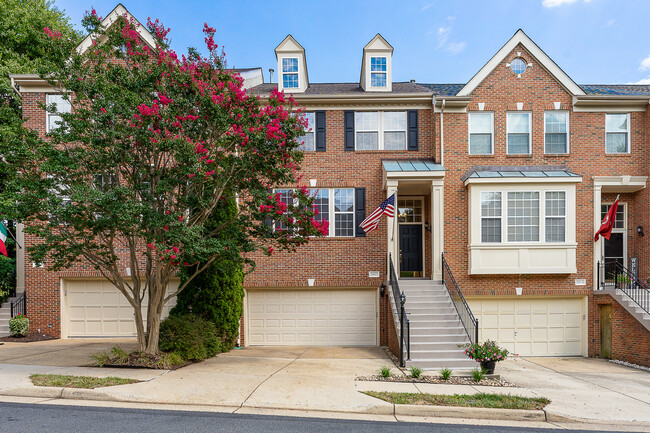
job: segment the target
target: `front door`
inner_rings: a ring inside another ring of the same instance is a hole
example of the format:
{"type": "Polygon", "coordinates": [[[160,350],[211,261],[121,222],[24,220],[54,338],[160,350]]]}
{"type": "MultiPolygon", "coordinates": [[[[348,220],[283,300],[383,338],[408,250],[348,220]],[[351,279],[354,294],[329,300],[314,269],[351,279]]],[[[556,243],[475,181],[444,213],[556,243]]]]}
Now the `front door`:
{"type": "Polygon", "coordinates": [[[400,277],[423,277],[423,259],[422,236],[422,225],[415,225],[405,224],[399,226],[400,263],[400,277]]]}
{"type": "MultiPolygon", "coordinates": [[[[618,207],[612,232],[609,240],[603,239],[604,276],[606,283],[613,279],[615,274],[616,262],[627,268],[627,251],[626,228],[626,207],[624,203],[620,203],[618,207]]],[[[601,210],[602,218],[608,210],[610,205],[603,205],[601,210]]]]}

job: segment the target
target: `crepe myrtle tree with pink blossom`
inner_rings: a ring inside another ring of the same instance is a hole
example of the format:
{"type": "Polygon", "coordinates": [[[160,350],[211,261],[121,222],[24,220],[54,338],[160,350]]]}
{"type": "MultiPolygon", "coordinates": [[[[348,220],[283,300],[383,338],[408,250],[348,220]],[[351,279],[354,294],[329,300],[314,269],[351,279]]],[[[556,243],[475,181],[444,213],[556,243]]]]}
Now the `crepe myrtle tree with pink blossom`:
{"type": "Polygon", "coordinates": [[[61,124],[42,139],[29,133],[21,146],[1,149],[7,164],[13,165],[15,175],[8,179],[0,206],[3,214],[26,223],[25,230],[40,240],[28,250],[32,260],[56,272],[84,260],[116,286],[133,308],[140,351],[152,354],[158,352],[159,328],[164,304],[178,294],[196,276],[216,260],[240,260],[254,267],[249,253],[259,251],[269,255],[275,250],[294,250],[312,237],[327,234],[327,222],[320,223],[308,188],[294,186],[289,203],[273,192],[273,187],[299,184],[298,170],[302,155],[298,148],[307,123],[292,99],[274,91],[265,105],[245,91],[242,78],[226,69],[224,56],[213,39],[214,29],[204,25],[205,41],[209,54],[206,58],[193,49],[179,57],[169,46],[166,30],[158,20],[146,24],[156,43],[150,45],[140,35],[137,22],[125,15],[106,28],[93,10],[82,21],[92,40],[89,50],[81,52],[55,29],[45,28],[43,34],[53,48],[63,53],[55,73],[43,77],[71,103],[71,113],[59,112],[53,104],[44,109],[61,117],[61,124]],[[215,228],[205,223],[217,206],[235,197],[239,212],[215,228]],[[175,292],[166,291],[169,282],[183,269],[189,276],[175,292]]]}

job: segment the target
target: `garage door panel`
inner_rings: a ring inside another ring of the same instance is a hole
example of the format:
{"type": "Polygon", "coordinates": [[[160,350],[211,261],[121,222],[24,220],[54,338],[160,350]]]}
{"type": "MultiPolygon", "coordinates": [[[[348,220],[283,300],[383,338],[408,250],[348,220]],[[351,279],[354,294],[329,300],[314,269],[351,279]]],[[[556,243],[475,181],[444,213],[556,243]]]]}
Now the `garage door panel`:
{"type": "Polygon", "coordinates": [[[249,345],[283,345],[294,344],[317,345],[376,345],[376,298],[377,294],[376,290],[271,290],[267,291],[251,291],[246,294],[249,340],[249,345]],[[282,299],[275,307],[270,308],[269,299],[282,299]],[[269,326],[271,320],[275,320],[273,328],[269,326]]]}
{"type": "Polygon", "coordinates": [[[502,346],[515,353],[526,356],[558,356],[581,355],[583,348],[583,309],[584,298],[566,298],[474,299],[469,299],[470,308],[479,322],[481,340],[494,339],[502,346]]]}
{"type": "MultiPolygon", "coordinates": [[[[136,332],[133,308],[119,290],[109,282],[101,280],[64,280],[64,306],[62,320],[66,323],[67,337],[104,337],[135,336],[136,332]]],[[[174,298],[163,307],[163,319],[176,302],[174,298]]],[[[169,283],[168,293],[176,290],[178,286],[178,281],[169,283]]],[[[147,296],[143,301],[143,314],[146,320],[147,296]]]]}

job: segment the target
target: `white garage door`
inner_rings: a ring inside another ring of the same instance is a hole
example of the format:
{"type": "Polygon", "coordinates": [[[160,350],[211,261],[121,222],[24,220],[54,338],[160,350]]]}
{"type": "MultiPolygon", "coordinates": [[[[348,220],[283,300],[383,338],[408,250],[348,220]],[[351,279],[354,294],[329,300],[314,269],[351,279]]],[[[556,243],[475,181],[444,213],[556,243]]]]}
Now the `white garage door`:
{"type": "MultiPolygon", "coordinates": [[[[64,280],[64,307],[63,311],[64,333],[69,337],[116,337],[135,336],[136,332],[133,309],[124,296],[110,282],[103,280],[64,280]]],[[[163,318],[167,316],[170,310],[175,304],[175,297],[163,308],[163,318]]],[[[175,290],[178,286],[178,281],[172,281],[169,285],[168,290],[175,290]]],[[[146,296],[143,302],[143,313],[146,322],[146,296]]]]}
{"type": "Polygon", "coordinates": [[[315,345],[319,346],[344,345],[377,346],[377,290],[261,290],[259,291],[247,291],[246,301],[247,305],[248,326],[247,345],[315,345]]]}
{"type": "Polygon", "coordinates": [[[492,339],[510,351],[523,356],[566,356],[583,354],[584,298],[495,298],[488,299],[468,299],[471,310],[479,321],[480,340],[492,339]]]}

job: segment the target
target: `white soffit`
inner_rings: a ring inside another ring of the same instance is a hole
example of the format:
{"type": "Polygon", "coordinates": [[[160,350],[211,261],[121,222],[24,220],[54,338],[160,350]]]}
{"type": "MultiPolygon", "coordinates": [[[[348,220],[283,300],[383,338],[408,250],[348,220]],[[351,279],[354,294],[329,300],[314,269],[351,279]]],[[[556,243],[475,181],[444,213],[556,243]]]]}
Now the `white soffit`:
{"type": "Polygon", "coordinates": [[[520,28],[515,34],[468,82],[458,93],[457,96],[469,96],[480,84],[505,58],[520,43],[525,47],[550,74],[554,76],[563,87],[570,93],[575,96],[585,95],[584,91],[536,44],[520,28]]]}

